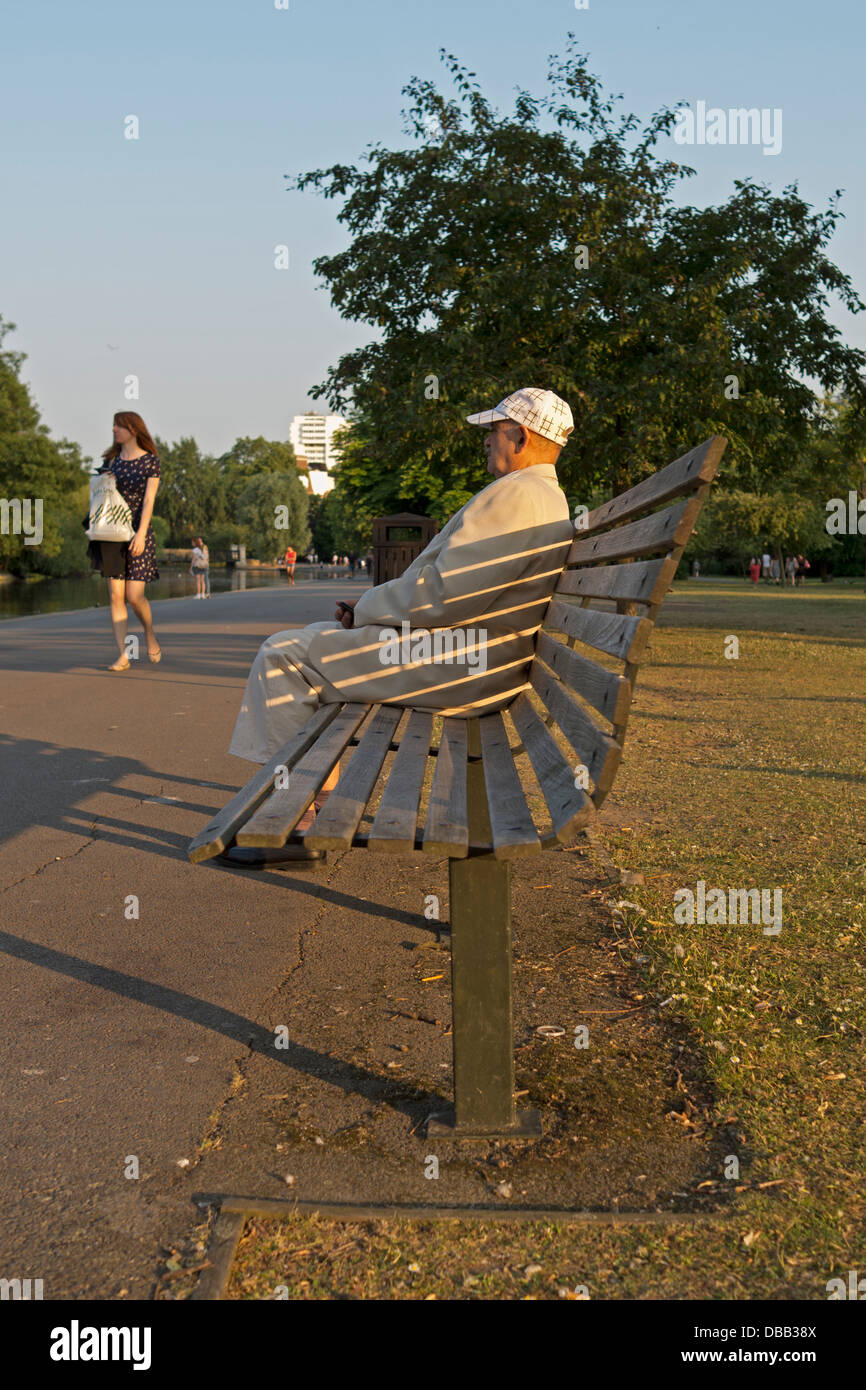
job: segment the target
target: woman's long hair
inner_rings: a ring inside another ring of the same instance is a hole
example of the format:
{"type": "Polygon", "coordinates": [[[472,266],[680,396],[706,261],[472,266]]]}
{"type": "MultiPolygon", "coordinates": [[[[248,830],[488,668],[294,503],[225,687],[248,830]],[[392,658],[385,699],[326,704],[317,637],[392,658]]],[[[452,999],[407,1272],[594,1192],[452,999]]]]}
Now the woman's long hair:
{"type": "MultiPolygon", "coordinates": [[[[131,411],[123,411],[115,413],[112,423],[128,430],[134,434],[137,444],[148,453],[156,455],[157,449],[144,421],[140,415],[131,411]]],[[[102,458],[107,461],[112,461],[120,454],[121,446],[117,441],[113,441],[111,446],[102,454],[102,458]]]]}

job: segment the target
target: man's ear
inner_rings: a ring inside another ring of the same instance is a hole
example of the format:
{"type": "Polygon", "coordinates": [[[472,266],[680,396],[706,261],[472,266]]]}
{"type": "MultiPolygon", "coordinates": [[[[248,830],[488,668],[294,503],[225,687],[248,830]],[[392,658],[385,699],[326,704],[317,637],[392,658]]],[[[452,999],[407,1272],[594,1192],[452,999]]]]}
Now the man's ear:
{"type": "Polygon", "coordinates": [[[524,450],[530,442],[531,438],[531,433],[525,426],[516,422],[520,437],[515,440],[514,452],[518,453],[524,450]]]}

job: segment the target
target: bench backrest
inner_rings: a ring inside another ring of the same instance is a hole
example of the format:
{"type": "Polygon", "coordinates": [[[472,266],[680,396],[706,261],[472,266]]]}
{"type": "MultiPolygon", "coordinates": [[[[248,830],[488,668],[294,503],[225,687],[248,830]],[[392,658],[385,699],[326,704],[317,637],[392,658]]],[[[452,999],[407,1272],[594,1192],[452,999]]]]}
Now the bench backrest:
{"type": "Polygon", "coordinates": [[[621,757],[634,684],[659,607],[665,597],[708,492],[728,440],[717,435],[585,516],[576,529],[576,535],[543,621],[528,678],[547,711],[547,722],[556,721],[586,771],[592,800],[598,809],[611,788],[621,757]],[[616,670],[576,649],[576,643],[615,659],[616,670]]]}

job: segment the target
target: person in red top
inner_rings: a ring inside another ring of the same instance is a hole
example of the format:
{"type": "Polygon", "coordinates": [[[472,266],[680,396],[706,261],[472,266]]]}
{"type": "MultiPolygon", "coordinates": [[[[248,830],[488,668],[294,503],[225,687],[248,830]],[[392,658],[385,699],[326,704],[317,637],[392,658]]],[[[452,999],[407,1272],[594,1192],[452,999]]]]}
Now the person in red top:
{"type": "Polygon", "coordinates": [[[296,552],[290,545],[285,552],[286,572],[288,581],[292,585],[296,584],[294,576],[296,560],[296,552]]]}

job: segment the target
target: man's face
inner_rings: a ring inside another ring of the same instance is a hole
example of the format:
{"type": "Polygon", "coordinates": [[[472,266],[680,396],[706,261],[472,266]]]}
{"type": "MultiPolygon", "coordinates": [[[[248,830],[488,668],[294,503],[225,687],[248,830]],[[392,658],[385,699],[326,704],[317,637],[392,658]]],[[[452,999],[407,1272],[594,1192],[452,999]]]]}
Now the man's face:
{"type": "Polygon", "coordinates": [[[497,478],[512,471],[519,455],[517,451],[521,442],[522,434],[519,426],[509,421],[496,421],[490,428],[485,437],[484,445],[487,458],[487,470],[497,478]]]}

